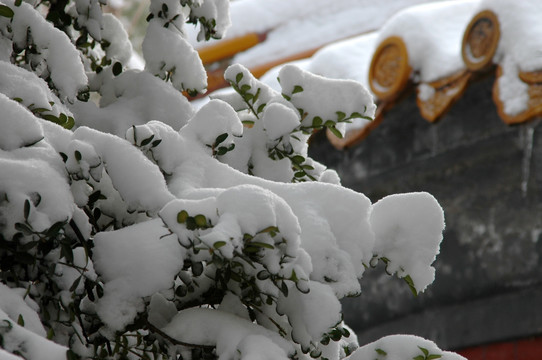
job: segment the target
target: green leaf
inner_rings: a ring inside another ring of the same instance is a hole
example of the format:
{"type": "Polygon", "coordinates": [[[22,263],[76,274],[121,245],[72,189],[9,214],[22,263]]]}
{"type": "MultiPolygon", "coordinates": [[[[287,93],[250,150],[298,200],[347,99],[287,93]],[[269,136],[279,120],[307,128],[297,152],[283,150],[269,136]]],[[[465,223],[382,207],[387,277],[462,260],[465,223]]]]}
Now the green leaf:
{"type": "Polygon", "coordinates": [[[114,75],[117,76],[122,72],[122,64],[120,62],[116,62],[113,66],[112,70],[114,75]]]}
{"type": "Polygon", "coordinates": [[[224,241],[218,241],[214,243],[213,246],[216,249],[218,249],[226,245],[227,243],[224,241]]]}
{"type": "Polygon", "coordinates": [[[7,6],[4,5],[0,5],[0,16],[1,16],[9,18],[13,18],[14,14],[13,10],[7,6]]]}
{"type": "Polygon", "coordinates": [[[262,103],[264,104],[260,104],[257,109],[257,112],[258,114],[261,113],[264,109],[266,105],[266,103],[262,103]]]}
{"type": "Polygon", "coordinates": [[[250,120],[244,120],[242,121],[243,125],[249,126],[253,126],[255,122],[250,120]]]}
{"type": "Polygon", "coordinates": [[[46,111],[50,111],[50,109],[44,108],[35,108],[31,110],[34,114],[38,114],[46,111]]]}
{"type": "Polygon", "coordinates": [[[82,158],[82,157],[81,153],[77,150],[75,150],[74,154],[75,158],[77,161],[78,163],[82,158]]]}
{"type": "Polygon", "coordinates": [[[80,360],[80,356],[76,354],[73,350],[69,349],[68,349],[66,353],[67,360],[80,360]]]}
{"type": "Polygon", "coordinates": [[[158,139],[154,141],[153,141],[151,145],[152,148],[153,146],[153,148],[158,146],[162,141],[162,139],[158,139]]]}
{"type": "Polygon", "coordinates": [[[25,325],[23,316],[20,314],[19,314],[17,322],[17,324],[24,327],[24,325],[25,325]]]}
{"type": "Polygon", "coordinates": [[[306,159],[302,156],[300,155],[296,155],[292,157],[291,160],[294,164],[302,164],[305,160],[306,159]]]}
{"type": "Polygon", "coordinates": [[[292,93],[293,94],[294,94],[304,91],[304,90],[301,86],[297,85],[295,85],[293,90],[292,93]]]}
{"type": "Polygon", "coordinates": [[[415,357],[414,356],[413,360],[425,360],[425,357],[423,355],[419,355],[415,357]]]}
{"type": "Polygon", "coordinates": [[[75,124],[74,118],[70,116],[71,117],[68,117],[66,124],[65,123],[64,128],[68,129],[68,130],[72,129],[75,124]]]}
{"type": "Polygon", "coordinates": [[[252,88],[251,87],[251,86],[247,84],[245,84],[240,87],[240,91],[243,93],[245,93],[252,88]]]}
{"type": "Polygon", "coordinates": [[[194,276],[200,276],[203,272],[204,268],[202,262],[196,262],[192,264],[192,272],[194,276]]]}
{"type": "Polygon", "coordinates": [[[54,122],[54,123],[59,124],[59,120],[56,116],[49,114],[48,114],[41,115],[42,118],[49,121],[54,122]]]}
{"type": "Polygon", "coordinates": [[[254,246],[264,248],[270,249],[274,249],[274,246],[270,244],[259,242],[251,242],[247,245],[250,246],[254,246]]]}
{"type": "Polygon", "coordinates": [[[240,73],[237,73],[236,77],[235,81],[236,79],[236,83],[239,83],[243,78],[244,74],[242,72],[238,72],[240,73]]]}
{"type": "Polygon", "coordinates": [[[62,113],[61,113],[58,118],[59,122],[60,125],[64,126],[68,122],[68,118],[66,114],[62,113]]]}
{"type": "Polygon", "coordinates": [[[258,234],[263,233],[273,233],[279,232],[279,231],[278,227],[274,226],[270,226],[266,228],[265,228],[262,230],[258,231],[258,234]]]}
{"type": "Polygon", "coordinates": [[[293,281],[294,282],[300,281],[299,280],[295,272],[295,270],[292,270],[291,276],[290,276],[289,280],[293,281]]]}
{"type": "Polygon", "coordinates": [[[181,224],[185,223],[187,221],[188,215],[187,211],[183,210],[177,214],[177,222],[181,224]]]}
{"type": "Polygon", "coordinates": [[[410,289],[415,296],[418,296],[418,292],[415,286],[413,281],[410,276],[411,275],[406,275],[403,279],[408,285],[410,289]]]}
{"type": "Polygon", "coordinates": [[[261,271],[257,273],[256,277],[260,280],[263,280],[261,281],[268,279],[270,277],[270,273],[266,270],[261,270],[261,271]]]}
{"type": "Polygon", "coordinates": [[[339,341],[342,337],[342,333],[341,331],[337,329],[333,329],[330,333],[330,336],[333,341],[339,341]]]}
{"type": "Polygon", "coordinates": [[[282,94],[282,95],[286,100],[291,101],[291,97],[285,94],[282,94]]]}
{"type": "Polygon", "coordinates": [[[338,111],[336,112],[337,116],[339,122],[345,119],[346,118],[346,114],[344,112],[338,111]]]}
{"type": "Polygon", "coordinates": [[[216,146],[223,142],[228,137],[228,133],[224,133],[220,135],[215,139],[215,146],[216,146]]]}
{"type": "Polygon", "coordinates": [[[281,285],[280,290],[286,298],[288,295],[288,288],[286,284],[284,283],[286,282],[282,282],[281,285]]]}
{"type": "Polygon", "coordinates": [[[261,88],[258,88],[253,98],[253,103],[255,103],[259,98],[259,96],[261,92],[261,88]]]}
{"type": "Polygon", "coordinates": [[[315,127],[320,127],[322,125],[323,121],[321,117],[317,116],[316,115],[313,119],[313,121],[312,126],[315,127]]]}
{"type": "Polygon", "coordinates": [[[22,4],[22,0],[16,0],[14,4],[15,4],[16,7],[18,7],[22,4]]]}
{"type": "Polygon", "coordinates": [[[30,212],[30,202],[27,198],[24,203],[24,216],[25,220],[29,220],[28,219],[30,212]]]}
{"type": "Polygon", "coordinates": [[[426,358],[429,354],[429,351],[426,349],[419,346],[418,347],[422,352],[425,356],[426,358]]]}
{"type": "Polygon", "coordinates": [[[311,351],[310,354],[311,357],[316,359],[317,358],[321,356],[322,355],[322,351],[319,349],[315,349],[311,351]]]}
{"type": "Polygon", "coordinates": [[[55,223],[47,230],[46,235],[48,237],[52,237],[56,236],[61,229],[62,229],[65,224],[65,222],[61,221],[59,221],[55,223]]]}
{"type": "Polygon", "coordinates": [[[386,354],[388,353],[383,350],[379,348],[376,348],[375,351],[380,355],[385,355],[383,356],[388,355],[386,354]]]}
{"type": "Polygon", "coordinates": [[[153,140],[154,136],[155,135],[151,135],[151,136],[145,139],[141,142],[141,146],[145,146],[147,145],[153,140]]]}
{"type": "Polygon", "coordinates": [[[343,138],[343,136],[341,132],[334,126],[329,126],[328,129],[337,137],[341,139],[343,138]]]}
{"type": "Polygon", "coordinates": [[[432,354],[428,356],[426,356],[428,357],[425,359],[430,360],[438,359],[442,357],[442,355],[432,354]]]}
{"type": "Polygon", "coordinates": [[[34,233],[34,232],[28,225],[21,223],[15,223],[14,227],[15,227],[16,230],[21,232],[26,235],[30,235],[34,233]]]}
{"type": "Polygon", "coordinates": [[[227,153],[228,149],[229,148],[223,147],[219,147],[216,153],[219,156],[221,156],[227,153]]]}
{"type": "Polygon", "coordinates": [[[70,292],[74,292],[77,288],[78,287],[82,277],[78,277],[72,284],[69,289],[70,292]]]}
{"type": "Polygon", "coordinates": [[[201,214],[199,214],[195,216],[194,219],[196,226],[201,228],[202,227],[206,227],[207,225],[207,220],[205,216],[201,214]]]}

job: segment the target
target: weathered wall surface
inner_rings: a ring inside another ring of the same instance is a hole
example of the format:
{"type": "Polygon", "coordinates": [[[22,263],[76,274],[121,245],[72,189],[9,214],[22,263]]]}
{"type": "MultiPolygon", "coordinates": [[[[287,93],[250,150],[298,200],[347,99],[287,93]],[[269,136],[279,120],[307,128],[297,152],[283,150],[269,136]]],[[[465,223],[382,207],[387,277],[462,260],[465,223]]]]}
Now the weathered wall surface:
{"type": "Polygon", "coordinates": [[[310,156],[338,171],[344,185],[365,194],[374,202],[391,193],[427,191],[436,197],[445,210],[446,228],[440,254],[434,264],[437,270],[435,283],[423,294],[415,298],[404,282],[388,276],[379,268],[367,271],[362,281],[363,295],[358,298],[345,300],[343,304],[347,323],[354,327],[363,344],[390,333],[413,333],[433,339],[443,347],[460,348],[477,344],[533,335],[542,332],[542,255],[542,123],[540,119],[516,126],[505,125],[498,116],[490,94],[494,77],[488,77],[470,85],[465,94],[437,124],[430,124],[419,115],[413,94],[395,105],[385,116],[383,121],[361,144],[344,151],[334,150],[322,134],[318,134],[311,145],[310,156]]]}

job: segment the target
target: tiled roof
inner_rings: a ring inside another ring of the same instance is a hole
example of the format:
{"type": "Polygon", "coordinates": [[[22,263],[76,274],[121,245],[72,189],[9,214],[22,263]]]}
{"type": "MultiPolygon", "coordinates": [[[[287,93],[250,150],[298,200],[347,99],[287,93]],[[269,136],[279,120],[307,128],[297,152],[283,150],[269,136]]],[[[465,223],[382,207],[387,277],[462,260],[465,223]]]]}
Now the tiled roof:
{"type": "Polygon", "coordinates": [[[373,53],[368,75],[370,87],[380,108],[374,123],[364,128],[351,130],[342,140],[329,136],[330,141],[338,148],[350,146],[359,141],[373,128],[379,124],[386,112],[408,91],[414,87],[417,93],[417,103],[422,117],[431,122],[437,121],[463,94],[466,88],[478,74],[494,74],[493,99],[502,120],[508,124],[522,123],[542,114],[542,20],[542,1],[482,0],[478,1],[454,1],[417,6],[404,10],[388,21],[380,31],[376,49],[373,53]]]}

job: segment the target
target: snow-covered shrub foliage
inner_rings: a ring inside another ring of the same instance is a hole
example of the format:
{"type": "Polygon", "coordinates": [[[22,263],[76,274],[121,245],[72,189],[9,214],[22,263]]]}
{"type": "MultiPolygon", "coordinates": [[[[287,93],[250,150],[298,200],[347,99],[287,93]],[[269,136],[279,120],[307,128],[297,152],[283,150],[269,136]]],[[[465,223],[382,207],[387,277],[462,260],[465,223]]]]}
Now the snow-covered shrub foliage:
{"type": "Polygon", "coordinates": [[[363,358],[394,359],[407,354],[414,359],[458,358],[425,340],[402,336],[386,338],[361,348],[342,320],[340,298],[360,294],[359,280],[366,269],[381,260],[417,293],[431,283],[435,274],[431,265],[439,249],[444,223],[442,210],[431,194],[419,193],[390,196],[373,205],[365,196],[340,186],[337,174],[307,157],[307,139],[311,132],[326,127],[340,136],[342,124],[352,118],[371,117],[376,109],[368,93],[358,83],[325,79],[287,65],[281,72],[282,95],[263,85],[241,66],[233,66],[225,73],[236,93],[211,101],[196,112],[179,90],[203,91],[206,81],[202,64],[182,33],[186,22],[201,24],[201,38],[221,37],[228,24],[228,0],[152,0],[144,49],[146,68],[143,72],[125,68],[132,48],[118,19],[102,13],[100,0],[42,1],[0,0],[0,359],[248,359],[363,358]]]}

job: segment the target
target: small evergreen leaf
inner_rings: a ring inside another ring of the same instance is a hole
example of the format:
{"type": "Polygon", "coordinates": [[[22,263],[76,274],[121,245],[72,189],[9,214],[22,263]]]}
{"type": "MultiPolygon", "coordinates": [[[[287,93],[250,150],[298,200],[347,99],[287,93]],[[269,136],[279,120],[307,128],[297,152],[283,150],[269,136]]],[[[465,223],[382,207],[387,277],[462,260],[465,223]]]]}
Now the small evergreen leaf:
{"type": "Polygon", "coordinates": [[[25,325],[23,316],[20,314],[19,314],[17,322],[17,324],[24,327],[24,325],[25,325]]]}
{"type": "Polygon", "coordinates": [[[34,233],[32,229],[27,225],[22,223],[15,223],[14,227],[15,227],[16,230],[21,232],[26,235],[30,235],[34,233]]]}
{"type": "Polygon", "coordinates": [[[342,133],[335,127],[333,125],[332,127],[328,127],[329,130],[338,138],[342,139],[343,137],[342,133]]]}
{"type": "Polygon", "coordinates": [[[27,198],[24,203],[24,216],[25,220],[29,220],[28,219],[30,212],[30,202],[27,198]]]}
{"type": "Polygon", "coordinates": [[[16,7],[18,7],[22,4],[22,0],[16,0],[14,4],[15,4],[16,7]]]}
{"type": "Polygon", "coordinates": [[[151,135],[151,136],[145,139],[141,142],[141,146],[145,146],[147,145],[153,140],[154,136],[155,135],[151,135]]]}
{"type": "Polygon", "coordinates": [[[375,351],[380,355],[385,355],[383,356],[388,355],[386,354],[388,353],[383,350],[379,348],[376,348],[375,351]]]}
{"type": "Polygon", "coordinates": [[[293,90],[292,93],[293,94],[294,94],[304,91],[304,90],[301,86],[297,85],[295,85],[293,90]]]}
{"type": "Polygon", "coordinates": [[[336,112],[337,116],[339,122],[345,119],[346,118],[346,114],[344,112],[338,111],[336,112]]]}
{"type": "Polygon", "coordinates": [[[245,126],[250,128],[251,126],[252,128],[255,122],[250,120],[243,120],[242,122],[245,126]]]}
{"type": "Polygon", "coordinates": [[[195,277],[200,276],[203,272],[204,268],[202,262],[196,262],[192,264],[192,272],[195,277]]]}
{"type": "Polygon", "coordinates": [[[78,277],[72,284],[69,289],[70,292],[74,292],[77,288],[78,287],[82,277],[78,277]]]}
{"type": "Polygon", "coordinates": [[[418,292],[410,275],[406,275],[408,276],[403,277],[403,279],[408,285],[413,294],[416,296],[418,295],[418,292]]]}
{"type": "Polygon", "coordinates": [[[260,280],[263,280],[261,281],[268,279],[270,277],[270,273],[266,270],[261,270],[261,271],[257,273],[256,277],[260,280]]]}
{"type": "Polygon", "coordinates": [[[296,155],[292,157],[291,160],[294,164],[302,164],[305,160],[306,159],[302,156],[300,155],[296,155]]]}
{"type": "Polygon", "coordinates": [[[116,62],[113,66],[112,70],[114,75],[114,76],[118,76],[122,71],[122,64],[120,62],[116,62]]]}
{"type": "Polygon", "coordinates": [[[1,16],[9,18],[13,18],[14,14],[13,10],[7,6],[4,5],[0,5],[0,16],[1,16]]]}
{"type": "Polygon", "coordinates": [[[426,358],[429,354],[429,351],[426,349],[419,346],[418,347],[422,352],[425,356],[426,358]]]}
{"type": "Polygon", "coordinates": [[[226,245],[226,242],[224,241],[218,241],[214,243],[213,246],[216,249],[218,249],[226,245]]]}
{"type": "Polygon", "coordinates": [[[77,150],[75,150],[74,155],[77,162],[79,162],[82,158],[82,157],[81,153],[77,150]]]}
{"type": "Polygon", "coordinates": [[[237,73],[236,78],[236,83],[239,83],[243,78],[244,74],[242,72],[238,72],[240,73],[237,73]]]}
{"type": "Polygon", "coordinates": [[[223,142],[228,137],[228,133],[224,133],[220,135],[215,139],[215,146],[216,146],[223,142]]]}
{"type": "Polygon", "coordinates": [[[426,356],[428,357],[425,359],[430,360],[438,359],[442,357],[442,355],[432,354],[428,356],[426,356]]]}
{"type": "Polygon", "coordinates": [[[252,242],[248,245],[250,246],[254,246],[262,248],[273,249],[274,249],[274,246],[270,244],[259,242],[252,242]]]}
{"type": "Polygon", "coordinates": [[[317,116],[313,118],[313,121],[312,126],[315,127],[320,127],[322,125],[323,121],[321,117],[317,116]]]}
{"type": "Polygon", "coordinates": [[[64,128],[68,129],[68,130],[72,129],[75,124],[74,118],[70,116],[71,117],[68,117],[66,124],[65,123],[64,128]]]}
{"type": "Polygon", "coordinates": [[[154,141],[153,141],[151,145],[152,148],[153,146],[153,148],[158,146],[162,141],[162,139],[158,139],[154,141]]]}
{"type": "Polygon", "coordinates": [[[286,298],[288,295],[288,288],[285,282],[282,282],[280,289],[280,290],[286,298]]]}
{"type": "Polygon", "coordinates": [[[195,216],[194,219],[196,226],[201,228],[202,227],[206,227],[207,225],[207,220],[205,216],[201,214],[199,214],[195,216]]]}
{"type": "Polygon", "coordinates": [[[177,222],[182,224],[186,222],[188,217],[188,214],[184,209],[177,214],[177,222]]]}
{"type": "Polygon", "coordinates": [[[266,103],[262,103],[264,104],[260,104],[257,109],[257,112],[258,114],[261,113],[264,109],[266,105],[266,103]]]}

